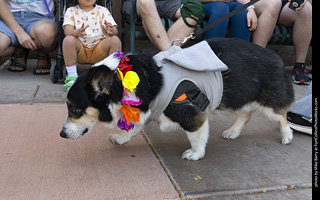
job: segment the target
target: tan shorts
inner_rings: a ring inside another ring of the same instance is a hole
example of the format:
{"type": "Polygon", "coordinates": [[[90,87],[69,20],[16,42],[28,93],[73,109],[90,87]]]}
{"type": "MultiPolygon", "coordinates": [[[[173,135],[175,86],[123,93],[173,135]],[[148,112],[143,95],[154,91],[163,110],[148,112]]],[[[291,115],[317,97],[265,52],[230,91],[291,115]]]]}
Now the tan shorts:
{"type": "Polygon", "coordinates": [[[99,42],[96,46],[92,48],[88,48],[83,46],[81,46],[81,49],[77,56],[77,62],[81,64],[94,64],[101,60],[102,60],[108,56],[103,51],[101,46],[101,42],[99,42]]]}

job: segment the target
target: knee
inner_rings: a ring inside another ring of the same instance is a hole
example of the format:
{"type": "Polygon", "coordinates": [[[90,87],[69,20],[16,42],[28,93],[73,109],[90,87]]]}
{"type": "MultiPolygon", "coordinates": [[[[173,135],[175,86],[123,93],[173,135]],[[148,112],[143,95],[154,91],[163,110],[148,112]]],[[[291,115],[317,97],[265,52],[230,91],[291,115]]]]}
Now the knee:
{"type": "Polygon", "coordinates": [[[221,17],[229,13],[229,9],[228,5],[224,2],[217,1],[217,2],[206,3],[204,4],[205,8],[205,12],[207,17],[213,16],[220,17],[221,17]]]}
{"type": "Polygon", "coordinates": [[[0,33],[0,57],[7,56],[8,56],[7,50],[10,46],[11,45],[11,41],[10,38],[5,35],[0,33]]]}
{"type": "Polygon", "coordinates": [[[44,48],[49,48],[56,44],[58,39],[57,28],[53,26],[55,25],[50,25],[44,24],[40,30],[38,31],[37,35],[39,40],[41,44],[44,48]]]}
{"type": "Polygon", "coordinates": [[[76,47],[77,41],[79,39],[73,36],[69,35],[67,36],[63,39],[63,48],[66,49],[74,47],[76,47]]]}
{"type": "Polygon", "coordinates": [[[104,42],[103,40],[102,47],[103,51],[107,53],[108,55],[108,52],[112,49],[122,50],[121,49],[121,40],[116,36],[109,36],[104,42]]]}
{"type": "Polygon", "coordinates": [[[146,0],[137,0],[137,5],[136,3],[137,10],[140,16],[147,15],[148,15],[148,13],[158,12],[157,11],[156,9],[155,11],[155,5],[154,1],[146,0]]]}
{"type": "Polygon", "coordinates": [[[120,37],[114,36],[111,37],[111,42],[112,46],[120,50],[121,50],[121,44],[122,46],[121,41],[119,38],[120,37]]]}
{"type": "Polygon", "coordinates": [[[280,10],[282,6],[282,5],[281,1],[277,0],[268,0],[266,6],[264,6],[265,13],[266,12],[267,12],[271,14],[273,16],[278,16],[280,10]]]}
{"type": "Polygon", "coordinates": [[[304,21],[312,21],[312,6],[310,2],[307,2],[304,7],[301,11],[302,16],[303,15],[302,17],[304,21]]]}
{"type": "Polygon", "coordinates": [[[261,15],[262,13],[267,14],[272,17],[276,16],[276,17],[278,16],[282,5],[281,1],[277,0],[264,0],[262,1],[261,1],[256,4],[257,12],[258,15],[261,15]]]}

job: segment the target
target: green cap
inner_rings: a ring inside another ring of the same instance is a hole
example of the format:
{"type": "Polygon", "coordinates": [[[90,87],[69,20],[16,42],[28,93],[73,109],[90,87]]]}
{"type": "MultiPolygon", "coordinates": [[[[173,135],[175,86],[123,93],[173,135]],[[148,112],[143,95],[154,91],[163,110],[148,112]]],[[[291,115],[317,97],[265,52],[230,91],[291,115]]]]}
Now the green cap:
{"type": "Polygon", "coordinates": [[[186,18],[190,18],[196,21],[197,23],[198,24],[202,23],[203,20],[205,16],[205,10],[203,4],[198,0],[181,0],[181,10],[180,8],[182,18],[183,18],[185,24],[190,27],[194,29],[197,25],[191,25],[187,22],[186,18]]]}

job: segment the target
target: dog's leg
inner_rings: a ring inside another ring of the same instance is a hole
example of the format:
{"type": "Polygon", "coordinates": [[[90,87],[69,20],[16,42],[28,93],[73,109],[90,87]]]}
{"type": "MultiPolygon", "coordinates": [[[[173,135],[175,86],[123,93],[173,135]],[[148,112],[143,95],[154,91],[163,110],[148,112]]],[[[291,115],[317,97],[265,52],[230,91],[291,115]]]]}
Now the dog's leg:
{"type": "Polygon", "coordinates": [[[277,113],[274,112],[273,109],[264,109],[264,113],[269,119],[274,120],[279,122],[281,135],[282,137],[282,144],[289,144],[293,138],[293,134],[292,131],[289,126],[287,120],[287,114],[288,109],[283,109],[281,112],[277,113]]]}
{"type": "Polygon", "coordinates": [[[193,132],[188,132],[186,131],[187,136],[191,145],[191,149],[186,150],[183,154],[182,157],[182,159],[194,160],[198,160],[204,157],[205,155],[205,150],[206,144],[208,140],[209,134],[209,128],[208,119],[206,119],[206,120],[203,124],[197,131],[193,132]]]}
{"type": "Polygon", "coordinates": [[[139,133],[144,127],[144,125],[139,124],[135,124],[134,128],[128,131],[128,132],[124,130],[119,134],[110,134],[109,139],[112,144],[117,145],[124,145],[128,143],[131,139],[131,138],[139,133]]]}
{"type": "Polygon", "coordinates": [[[236,139],[240,134],[246,123],[250,120],[251,114],[251,112],[238,112],[236,115],[236,120],[232,127],[227,130],[223,132],[222,137],[226,139],[236,139]]]}
{"type": "Polygon", "coordinates": [[[282,134],[282,144],[287,144],[291,143],[291,141],[293,138],[293,134],[291,129],[288,124],[287,119],[287,118],[286,114],[281,117],[283,118],[279,121],[281,136],[282,134]]]}

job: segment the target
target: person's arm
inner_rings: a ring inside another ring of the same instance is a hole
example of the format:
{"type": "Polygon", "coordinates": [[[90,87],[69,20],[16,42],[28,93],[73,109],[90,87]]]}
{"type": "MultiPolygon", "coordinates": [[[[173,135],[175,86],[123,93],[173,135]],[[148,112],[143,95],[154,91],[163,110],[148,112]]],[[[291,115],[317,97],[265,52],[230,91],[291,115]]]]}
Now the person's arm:
{"type": "Polygon", "coordinates": [[[103,30],[105,35],[111,36],[119,34],[118,33],[118,31],[117,26],[113,25],[112,24],[107,22],[108,21],[104,21],[104,26],[102,26],[103,30]]]}
{"type": "Polygon", "coordinates": [[[104,9],[103,13],[105,14],[103,15],[102,16],[102,20],[100,21],[102,29],[104,34],[110,36],[117,35],[118,33],[117,25],[109,10],[108,9],[104,9]]]}
{"type": "Polygon", "coordinates": [[[22,47],[33,50],[37,49],[37,46],[29,34],[26,33],[22,28],[16,21],[13,15],[10,10],[7,6],[5,2],[5,0],[0,0],[0,18],[14,33],[16,35],[19,42],[22,47]]]}
{"type": "MultiPolygon", "coordinates": [[[[255,12],[255,8],[251,6],[250,5],[247,9],[247,21],[249,29],[249,31],[253,31],[256,30],[257,26],[257,21],[258,23],[257,17],[255,12]]],[[[250,0],[237,0],[237,2],[239,2],[243,4],[246,4],[250,2],[250,0]]]]}
{"type": "Polygon", "coordinates": [[[71,25],[68,24],[63,27],[64,29],[65,36],[71,35],[77,38],[80,37],[85,36],[86,34],[85,32],[86,28],[90,27],[89,26],[89,25],[82,24],[82,27],[78,29],[75,29],[75,27],[71,25]]]}

